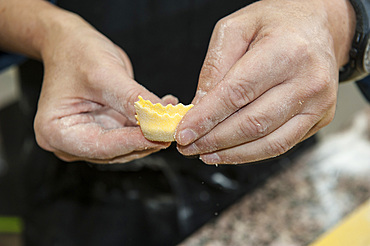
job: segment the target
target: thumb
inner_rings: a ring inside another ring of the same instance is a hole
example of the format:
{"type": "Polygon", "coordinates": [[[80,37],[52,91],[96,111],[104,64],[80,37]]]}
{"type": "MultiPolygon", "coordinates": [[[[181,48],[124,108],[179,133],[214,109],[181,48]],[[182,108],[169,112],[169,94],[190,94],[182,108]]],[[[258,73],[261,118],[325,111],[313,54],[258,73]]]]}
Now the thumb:
{"type": "Polygon", "coordinates": [[[145,99],[150,101],[154,103],[163,103],[161,99],[157,96],[149,91],[137,82],[126,75],[124,78],[113,81],[105,85],[105,87],[102,91],[102,102],[103,104],[111,107],[128,118],[132,123],[136,123],[134,103],[139,100],[138,97],[141,96],[145,99]]]}
{"type": "Polygon", "coordinates": [[[193,100],[193,104],[197,104],[201,98],[216,86],[224,77],[229,70],[247,51],[249,43],[246,33],[250,31],[253,27],[248,27],[240,17],[241,15],[240,10],[218,21],[213,31],[207,53],[200,73],[197,91],[194,99],[193,100]]]}

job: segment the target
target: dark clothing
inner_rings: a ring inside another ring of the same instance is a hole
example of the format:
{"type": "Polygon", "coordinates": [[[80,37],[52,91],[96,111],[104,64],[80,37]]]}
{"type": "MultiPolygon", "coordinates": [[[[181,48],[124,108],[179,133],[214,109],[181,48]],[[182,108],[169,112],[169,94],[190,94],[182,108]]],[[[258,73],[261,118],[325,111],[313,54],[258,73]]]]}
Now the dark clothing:
{"type": "Polygon", "coordinates": [[[161,97],[169,93],[178,97],[182,103],[190,103],[195,94],[200,69],[205,56],[212,31],[214,26],[219,19],[247,5],[248,1],[202,0],[182,0],[178,1],[162,0],[149,0],[131,1],[125,0],[87,1],[59,0],[57,4],[66,9],[79,14],[114,42],[123,48],[128,54],[132,61],[136,80],[141,84],[161,97]]]}

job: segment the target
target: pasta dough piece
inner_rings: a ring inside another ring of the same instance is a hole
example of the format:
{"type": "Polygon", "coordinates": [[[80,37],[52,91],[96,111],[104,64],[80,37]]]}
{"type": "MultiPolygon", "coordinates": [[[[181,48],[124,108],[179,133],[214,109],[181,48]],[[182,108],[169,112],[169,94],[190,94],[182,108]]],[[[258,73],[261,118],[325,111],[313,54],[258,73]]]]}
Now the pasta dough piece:
{"type": "Polygon", "coordinates": [[[153,105],[149,100],[145,100],[139,95],[139,101],[135,102],[135,104],[137,124],[140,125],[142,131],[145,137],[149,140],[155,141],[168,142],[175,141],[174,136],[176,128],[180,121],[187,111],[194,106],[191,104],[186,106],[180,103],[175,106],[171,105],[164,106],[159,103],[153,105]]]}

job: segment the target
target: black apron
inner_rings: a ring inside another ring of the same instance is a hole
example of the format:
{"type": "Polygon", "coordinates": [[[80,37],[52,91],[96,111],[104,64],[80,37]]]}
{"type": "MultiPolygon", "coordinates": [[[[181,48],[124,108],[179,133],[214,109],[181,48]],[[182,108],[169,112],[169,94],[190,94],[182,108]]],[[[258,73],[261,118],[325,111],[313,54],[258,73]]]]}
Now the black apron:
{"type": "MultiPolygon", "coordinates": [[[[290,153],[279,158],[254,164],[245,165],[207,166],[197,159],[189,159],[179,154],[174,146],[155,154],[126,164],[98,165],[83,163],[66,163],[38,147],[34,139],[32,124],[42,80],[42,65],[34,61],[28,61],[20,67],[20,77],[22,90],[22,99],[2,118],[1,127],[4,137],[6,157],[16,170],[14,175],[19,182],[15,185],[17,191],[18,211],[24,219],[24,235],[25,245],[91,245],[176,245],[206,222],[214,218],[227,207],[262,183],[268,177],[290,164],[293,157],[312,143],[312,139],[290,153]],[[14,135],[15,121],[19,130],[14,135]]],[[[136,80],[141,84],[160,97],[169,93],[178,97],[182,103],[190,103],[195,93],[201,66],[205,56],[209,40],[214,26],[219,19],[247,5],[247,1],[182,0],[178,1],[164,0],[138,0],[134,1],[116,0],[59,0],[58,5],[80,15],[127,52],[133,64],[136,80]]]]}

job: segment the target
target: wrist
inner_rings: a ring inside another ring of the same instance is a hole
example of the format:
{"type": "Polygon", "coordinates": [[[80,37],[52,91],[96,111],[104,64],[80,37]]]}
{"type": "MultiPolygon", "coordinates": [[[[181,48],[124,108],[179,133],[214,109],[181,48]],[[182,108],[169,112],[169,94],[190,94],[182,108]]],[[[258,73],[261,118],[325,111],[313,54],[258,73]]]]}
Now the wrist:
{"type": "MultiPolygon", "coordinates": [[[[50,12],[46,12],[43,18],[44,33],[43,37],[39,40],[38,47],[40,54],[40,58],[44,61],[62,55],[57,51],[62,49],[63,53],[68,53],[68,46],[74,46],[73,41],[75,40],[79,40],[78,36],[85,32],[85,30],[95,30],[90,25],[79,16],[77,14],[59,9],[56,13],[50,12]]],[[[76,48],[75,46],[70,48],[76,48]]]]}
{"type": "Polygon", "coordinates": [[[339,69],[349,61],[349,53],[354,35],[356,26],[356,18],[354,10],[351,4],[348,0],[319,0],[324,3],[325,11],[326,9],[328,26],[330,32],[333,39],[335,55],[336,57],[338,68],[339,69]]]}

